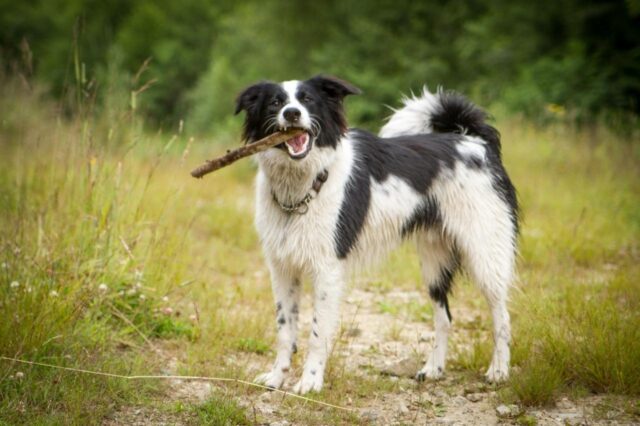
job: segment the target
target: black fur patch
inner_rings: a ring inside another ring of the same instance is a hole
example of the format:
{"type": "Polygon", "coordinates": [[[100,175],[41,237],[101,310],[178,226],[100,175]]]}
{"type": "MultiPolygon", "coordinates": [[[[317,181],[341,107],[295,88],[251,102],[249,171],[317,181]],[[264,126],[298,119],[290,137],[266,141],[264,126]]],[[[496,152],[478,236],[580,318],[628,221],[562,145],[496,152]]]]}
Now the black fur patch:
{"type": "Polygon", "coordinates": [[[440,278],[435,282],[430,284],[429,289],[429,294],[431,298],[446,310],[447,316],[451,322],[452,318],[449,307],[448,296],[451,290],[453,278],[457,269],[457,262],[452,265],[453,266],[442,268],[440,278]]]}
{"type": "Polygon", "coordinates": [[[494,148],[499,156],[501,145],[499,132],[493,127],[486,123],[488,116],[486,112],[479,108],[459,93],[450,91],[438,93],[439,105],[433,113],[431,117],[431,124],[434,131],[442,133],[462,133],[477,136],[489,143],[490,146],[494,148]]]}
{"type": "MultiPolygon", "coordinates": [[[[426,195],[428,189],[435,178],[440,172],[442,166],[452,168],[459,155],[455,146],[463,136],[455,134],[427,134],[383,139],[364,131],[359,130],[351,132],[356,154],[356,162],[346,188],[335,234],[337,256],[341,259],[345,258],[353,248],[364,223],[370,202],[371,195],[370,180],[372,176],[378,182],[383,182],[391,175],[401,178],[418,192],[426,195]]],[[[425,197],[424,210],[416,211],[413,218],[408,221],[401,231],[403,235],[436,220],[438,213],[436,207],[425,197]]]]}
{"type": "Polygon", "coordinates": [[[409,236],[419,229],[427,229],[432,228],[441,224],[441,218],[437,201],[434,197],[427,196],[417,208],[411,216],[406,222],[403,227],[401,233],[403,237],[409,236]]]}

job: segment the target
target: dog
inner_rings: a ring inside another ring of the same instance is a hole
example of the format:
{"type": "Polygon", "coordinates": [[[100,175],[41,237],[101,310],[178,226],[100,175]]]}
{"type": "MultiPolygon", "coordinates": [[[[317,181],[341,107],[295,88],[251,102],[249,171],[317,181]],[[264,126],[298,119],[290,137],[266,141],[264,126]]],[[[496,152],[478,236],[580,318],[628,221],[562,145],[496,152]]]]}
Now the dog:
{"type": "Polygon", "coordinates": [[[455,273],[463,267],[488,300],[493,322],[494,352],[486,377],[491,383],[507,380],[510,360],[510,321],[507,305],[509,288],[514,278],[518,228],[518,206],[515,189],[501,162],[501,143],[498,131],[486,122],[487,114],[458,93],[439,90],[404,99],[403,106],[392,114],[377,136],[366,131],[348,128],[343,105],[344,97],[361,93],[358,87],[331,76],[320,75],[304,81],[260,82],[246,88],[237,98],[235,114],[245,111],[244,138],[248,144],[279,131],[297,127],[305,132],[257,155],[256,204],[255,223],[269,269],[275,301],[277,336],[277,354],[272,369],[254,380],[271,388],[281,388],[295,352],[302,278],[307,276],[313,284],[313,316],[307,355],[301,377],[292,390],[299,394],[321,390],[328,357],[339,322],[339,309],[349,272],[379,262],[384,255],[409,237],[415,240],[421,263],[422,278],[434,306],[435,345],[424,367],[415,374],[418,381],[443,377],[451,318],[448,299],[455,273]]]}

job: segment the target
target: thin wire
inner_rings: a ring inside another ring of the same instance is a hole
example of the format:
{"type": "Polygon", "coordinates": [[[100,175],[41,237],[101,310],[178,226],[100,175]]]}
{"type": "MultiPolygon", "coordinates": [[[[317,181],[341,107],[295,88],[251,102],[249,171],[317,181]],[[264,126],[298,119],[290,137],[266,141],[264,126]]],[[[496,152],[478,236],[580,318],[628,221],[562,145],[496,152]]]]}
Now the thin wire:
{"type": "Polygon", "coordinates": [[[230,382],[242,384],[248,386],[255,387],[280,393],[284,396],[289,396],[306,401],[317,404],[345,411],[354,411],[353,408],[344,407],[313,399],[263,385],[234,378],[226,378],[199,376],[156,375],[127,375],[67,367],[7,357],[0,355],[1,360],[11,361],[26,364],[51,368],[85,374],[129,380],[162,379],[205,381],[214,382],[230,382]]]}

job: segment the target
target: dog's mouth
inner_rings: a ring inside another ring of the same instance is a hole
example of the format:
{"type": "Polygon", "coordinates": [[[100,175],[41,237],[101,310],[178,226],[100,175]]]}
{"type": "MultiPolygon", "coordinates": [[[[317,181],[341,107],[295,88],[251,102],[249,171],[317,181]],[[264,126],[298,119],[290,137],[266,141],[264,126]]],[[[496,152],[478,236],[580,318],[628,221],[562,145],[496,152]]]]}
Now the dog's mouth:
{"type": "Polygon", "coordinates": [[[293,159],[302,159],[308,154],[311,149],[312,144],[310,134],[304,129],[300,129],[305,131],[305,132],[290,139],[284,142],[281,146],[285,147],[289,155],[293,159]]]}

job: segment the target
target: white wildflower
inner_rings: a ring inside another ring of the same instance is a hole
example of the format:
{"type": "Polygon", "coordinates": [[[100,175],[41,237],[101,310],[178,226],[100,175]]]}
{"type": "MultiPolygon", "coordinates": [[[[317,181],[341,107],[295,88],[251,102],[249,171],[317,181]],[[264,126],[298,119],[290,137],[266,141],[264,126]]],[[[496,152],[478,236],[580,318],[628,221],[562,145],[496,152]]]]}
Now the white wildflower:
{"type": "Polygon", "coordinates": [[[169,300],[168,296],[164,296],[162,299],[162,301],[166,303],[166,302],[170,301],[169,300]]]}
{"type": "Polygon", "coordinates": [[[59,295],[59,293],[57,291],[53,290],[50,292],[50,296],[53,297],[58,297],[59,295]]]}
{"type": "Polygon", "coordinates": [[[24,378],[24,373],[19,371],[15,373],[15,378],[19,380],[23,378],[24,378]]]}
{"type": "Polygon", "coordinates": [[[127,291],[127,295],[131,296],[136,294],[137,292],[137,290],[135,289],[130,289],[127,291]]]}
{"type": "Polygon", "coordinates": [[[189,319],[193,322],[197,321],[197,316],[195,314],[191,314],[193,315],[190,315],[189,319]]]}
{"type": "Polygon", "coordinates": [[[163,309],[163,313],[166,315],[171,315],[173,313],[173,309],[170,307],[166,307],[163,309]]]}
{"type": "Polygon", "coordinates": [[[139,298],[142,302],[143,301],[146,299],[146,296],[143,294],[140,294],[139,298]]]}
{"type": "Polygon", "coordinates": [[[101,283],[98,287],[98,290],[103,293],[107,292],[108,291],[108,287],[105,283],[101,283]]]}
{"type": "Polygon", "coordinates": [[[10,283],[10,287],[14,289],[18,288],[20,285],[18,281],[13,281],[10,283]]]}

